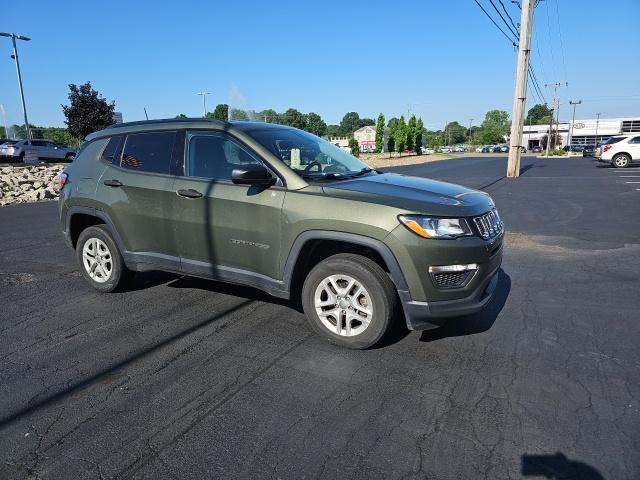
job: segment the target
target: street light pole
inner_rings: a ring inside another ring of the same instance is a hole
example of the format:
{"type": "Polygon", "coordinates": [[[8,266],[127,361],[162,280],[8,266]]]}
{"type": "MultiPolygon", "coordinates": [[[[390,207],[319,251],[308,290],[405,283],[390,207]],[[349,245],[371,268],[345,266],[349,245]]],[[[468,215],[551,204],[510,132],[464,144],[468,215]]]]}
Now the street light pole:
{"type": "Polygon", "coordinates": [[[203,118],[206,117],[206,95],[209,95],[210,93],[211,92],[206,92],[202,91],[204,92],[199,92],[195,94],[198,95],[202,96],[203,108],[203,118]]]}
{"type": "Polygon", "coordinates": [[[473,118],[470,118],[469,121],[469,139],[471,143],[471,128],[473,120],[473,118]]]}
{"type": "Polygon", "coordinates": [[[581,104],[582,100],[575,101],[575,102],[570,100],[568,104],[573,105],[573,111],[572,122],[570,127],[568,143],[570,151],[571,151],[571,147],[573,138],[573,131],[574,127],[575,119],[576,106],[581,104]]]}
{"type": "Polygon", "coordinates": [[[20,67],[17,47],[16,43],[16,39],[26,41],[30,41],[30,38],[21,35],[17,35],[14,33],[0,32],[0,36],[9,37],[12,39],[13,49],[13,57],[15,62],[19,86],[20,91],[22,108],[24,117],[25,127],[27,136],[27,140],[31,140],[31,132],[28,121],[23,87],[20,67]]]}
{"type": "Polygon", "coordinates": [[[601,115],[601,113],[597,113],[596,116],[597,116],[597,120],[595,134],[594,142],[594,146],[597,147],[598,142],[597,141],[598,130],[599,124],[599,119],[601,115]]]}

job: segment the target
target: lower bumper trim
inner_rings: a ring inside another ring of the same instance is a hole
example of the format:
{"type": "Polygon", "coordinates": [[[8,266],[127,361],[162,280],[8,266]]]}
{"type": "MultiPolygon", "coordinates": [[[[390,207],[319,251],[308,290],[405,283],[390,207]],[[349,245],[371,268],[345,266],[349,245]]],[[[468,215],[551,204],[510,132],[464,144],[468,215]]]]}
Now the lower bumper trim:
{"type": "Polygon", "coordinates": [[[402,303],[408,328],[412,330],[426,330],[436,328],[442,326],[446,321],[448,317],[468,315],[482,310],[489,302],[498,283],[498,274],[496,269],[487,279],[483,286],[478,291],[466,298],[447,301],[427,302],[411,301],[409,292],[403,291],[399,291],[399,295],[402,303]]]}

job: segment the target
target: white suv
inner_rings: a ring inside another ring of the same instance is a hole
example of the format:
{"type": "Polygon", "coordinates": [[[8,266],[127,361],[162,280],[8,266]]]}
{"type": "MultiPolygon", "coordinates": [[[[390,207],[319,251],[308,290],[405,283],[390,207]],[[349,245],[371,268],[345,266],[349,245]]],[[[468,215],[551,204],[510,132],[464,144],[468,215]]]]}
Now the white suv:
{"type": "Polygon", "coordinates": [[[624,168],[630,165],[634,161],[640,160],[640,134],[628,134],[626,135],[620,135],[612,137],[605,142],[596,152],[596,156],[603,162],[610,162],[614,168],[624,168]]]}

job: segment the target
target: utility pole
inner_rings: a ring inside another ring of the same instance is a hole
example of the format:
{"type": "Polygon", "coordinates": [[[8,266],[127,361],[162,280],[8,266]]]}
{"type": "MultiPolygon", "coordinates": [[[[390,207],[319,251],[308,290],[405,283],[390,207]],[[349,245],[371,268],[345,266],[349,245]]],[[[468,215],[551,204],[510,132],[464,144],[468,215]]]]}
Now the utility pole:
{"type": "Polygon", "coordinates": [[[569,135],[568,143],[570,151],[571,151],[571,147],[573,138],[573,131],[575,120],[575,118],[576,106],[581,104],[582,100],[575,101],[570,100],[568,104],[573,105],[573,113],[572,120],[570,128],[569,135]]]}
{"type": "Polygon", "coordinates": [[[599,119],[601,115],[601,113],[598,113],[596,114],[597,118],[596,128],[595,135],[594,145],[596,148],[598,143],[597,139],[599,123],[599,119]]]}
{"type": "Polygon", "coordinates": [[[195,94],[198,95],[202,96],[203,108],[203,117],[206,117],[206,96],[211,94],[208,92],[202,91],[204,92],[199,92],[195,94]]]}
{"type": "Polygon", "coordinates": [[[145,114],[146,120],[149,120],[148,115],[146,109],[146,107],[143,107],[144,112],[145,114]]]}
{"type": "Polygon", "coordinates": [[[535,0],[522,0],[518,53],[518,60],[516,68],[516,77],[510,140],[507,174],[508,177],[518,177],[520,172],[521,147],[521,143],[523,131],[524,113],[526,105],[527,89],[527,76],[530,60],[530,50],[533,22],[535,0]]]}
{"type": "Polygon", "coordinates": [[[471,143],[471,129],[472,123],[474,119],[472,118],[470,118],[469,121],[469,139],[471,143]]]}
{"type": "MultiPolygon", "coordinates": [[[[559,120],[559,100],[557,95],[557,91],[558,87],[563,86],[569,86],[567,81],[564,85],[558,81],[553,83],[544,85],[545,87],[549,87],[553,89],[553,105],[552,114],[549,131],[547,142],[546,155],[549,156],[549,151],[553,133],[553,124],[556,123],[556,133],[557,135],[559,120]]],[[[558,146],[554,143],[554,148],[558,146]]],[[[555,136],[553,138],[555,141],[555,136]]]]}
{"type": "Polygon", "coordinates": [[[16,39],[26,41],[30,41],[30,38],[12,33],[0,32],[0,36],[9,37],[12,39],[13,49],[13,53],[12,57],[15,62],[19,86],[21,98],[21,101],[24,118],[27,140],[31,141],[31,132],[30,127],[28,122],[26,106],[24,95],[24,91],[23,87],[20,67],[17,47],[16,44],[16,39]]]}

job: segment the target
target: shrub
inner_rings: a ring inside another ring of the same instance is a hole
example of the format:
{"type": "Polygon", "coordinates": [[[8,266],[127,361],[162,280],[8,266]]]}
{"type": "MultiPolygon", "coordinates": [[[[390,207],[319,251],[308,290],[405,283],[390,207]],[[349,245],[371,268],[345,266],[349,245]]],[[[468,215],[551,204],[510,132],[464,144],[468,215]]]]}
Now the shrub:
{"type": "Polygon", "coordinates": [[[349,141],[349,147],[351,151],[351,154],[356,157],[359,157],[360,151],[359,143],[358,142],[355,138],[351,138],[349,141]]]}
{"type": "Polygon", "coordinates": [[[559,149],[553,149],[549,151],[549,156],[566,156],[567,154],[567,152],[563,150],[559,149]]]}

